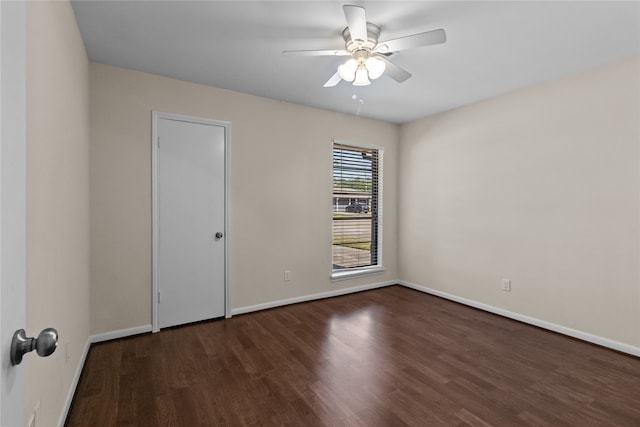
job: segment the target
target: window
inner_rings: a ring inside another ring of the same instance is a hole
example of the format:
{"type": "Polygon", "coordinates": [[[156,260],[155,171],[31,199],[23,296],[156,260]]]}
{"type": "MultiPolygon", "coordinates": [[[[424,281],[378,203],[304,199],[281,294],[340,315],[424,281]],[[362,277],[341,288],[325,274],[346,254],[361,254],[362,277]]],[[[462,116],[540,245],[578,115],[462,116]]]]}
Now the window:
{"type": "Polygon", "coordinates": [[[332,246],[333,280],[382,271],[380,246],[381,190],[381,166],[382,150],[378,147],[357,146],[334,140],[333,149],[333,201],[332,224],[332,246]]]}

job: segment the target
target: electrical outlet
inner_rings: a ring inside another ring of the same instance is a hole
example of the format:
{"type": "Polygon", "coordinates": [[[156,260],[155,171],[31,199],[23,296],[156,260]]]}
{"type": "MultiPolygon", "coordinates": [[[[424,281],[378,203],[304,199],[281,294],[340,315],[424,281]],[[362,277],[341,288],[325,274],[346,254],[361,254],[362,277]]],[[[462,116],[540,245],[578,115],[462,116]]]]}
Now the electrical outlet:
{"type": "Polygon", "coordinates": [[[284,273],[284,281],[291,281],[291,271],[289,270],[285,270],[284,273]]]}
{"type": "Polygon", "coordinates": [[[505,291],[511,291],[511,281],[508,279],[502,279],[502,290],[505,291]]]}

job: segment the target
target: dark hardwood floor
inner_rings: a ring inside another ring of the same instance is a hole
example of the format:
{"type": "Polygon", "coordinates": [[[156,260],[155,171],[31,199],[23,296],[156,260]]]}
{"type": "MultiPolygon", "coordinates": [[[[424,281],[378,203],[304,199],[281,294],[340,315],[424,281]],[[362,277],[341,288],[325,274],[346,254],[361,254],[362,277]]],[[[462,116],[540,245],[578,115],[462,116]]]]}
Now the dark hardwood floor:
{"type": "Polygon", "coordinates": [[[397,286],[289,306],[122,339],[92,346],[67,421],[66,426],[241,426],[245,425],[284,426],[640,426],[640,359],[401,287],[397,286]]]}

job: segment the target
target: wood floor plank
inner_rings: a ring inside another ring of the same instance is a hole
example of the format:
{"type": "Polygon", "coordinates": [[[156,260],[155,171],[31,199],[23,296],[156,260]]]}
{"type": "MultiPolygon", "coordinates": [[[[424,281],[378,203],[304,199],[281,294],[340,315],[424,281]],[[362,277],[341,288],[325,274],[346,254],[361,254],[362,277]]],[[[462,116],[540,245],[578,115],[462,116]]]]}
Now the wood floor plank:
{"type": "Polygon", "coordinates": [[[227,319],[204,322],[91,346],[66,425],[75,426],[510,426],[601,426],[640,427],[640,359],[395,285],[376,290],[256,312],[227,319]]]}

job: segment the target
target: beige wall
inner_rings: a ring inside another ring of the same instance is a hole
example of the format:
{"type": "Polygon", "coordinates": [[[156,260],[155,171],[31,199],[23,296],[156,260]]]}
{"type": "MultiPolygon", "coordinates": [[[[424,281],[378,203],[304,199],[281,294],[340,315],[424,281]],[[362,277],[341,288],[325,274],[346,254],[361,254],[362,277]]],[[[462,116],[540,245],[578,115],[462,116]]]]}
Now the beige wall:
{"type": "Polygon", "coordinates": [[[231,149],[231,285],[232,307],[237,308],[360,285],[396,279],[396,172],[398,128],[394,125],[311,108],[100,64],[92,63],[90,68],[91,116],[91,326],[94,334],[151,324],[151,112],[154,110],[232,122],[231,149]],[[330,216],[331,210],[331,146],[332,138],[385,146],[384,171],[384,274],[334,283],[330,282],[331,258],[330,216]],[[293,281],[284,283],[283,270],[292,270],[293,281]]]}
{"type": "Polygon", "coordinates": [[[57,351],[48,358],[38,358],[34,353],[26,357],[26,419],[29,420],[38,402],[40,406],[37,422],[39,426],[57,425],[89,335],[89,171],[88,167],[89,109],[89,64],[70,4],[66,2],[29,2],[27,6],[27,296],[27,333],[34,337],[45,327],[57,327],[60,339],[57,351]],[[65,352],[65,343],[69,343],[68,361],[65,352]]]}
{"type": "Polygon", "coordinates": [[[402,126],[399,160],[399,272],[405,281],[638,347],[640,343],[639,219],[640,61],[635,58],[550,82],[402,126]],[[501,291],[501,278],[512,279],[512,292],[501,291]]]}

